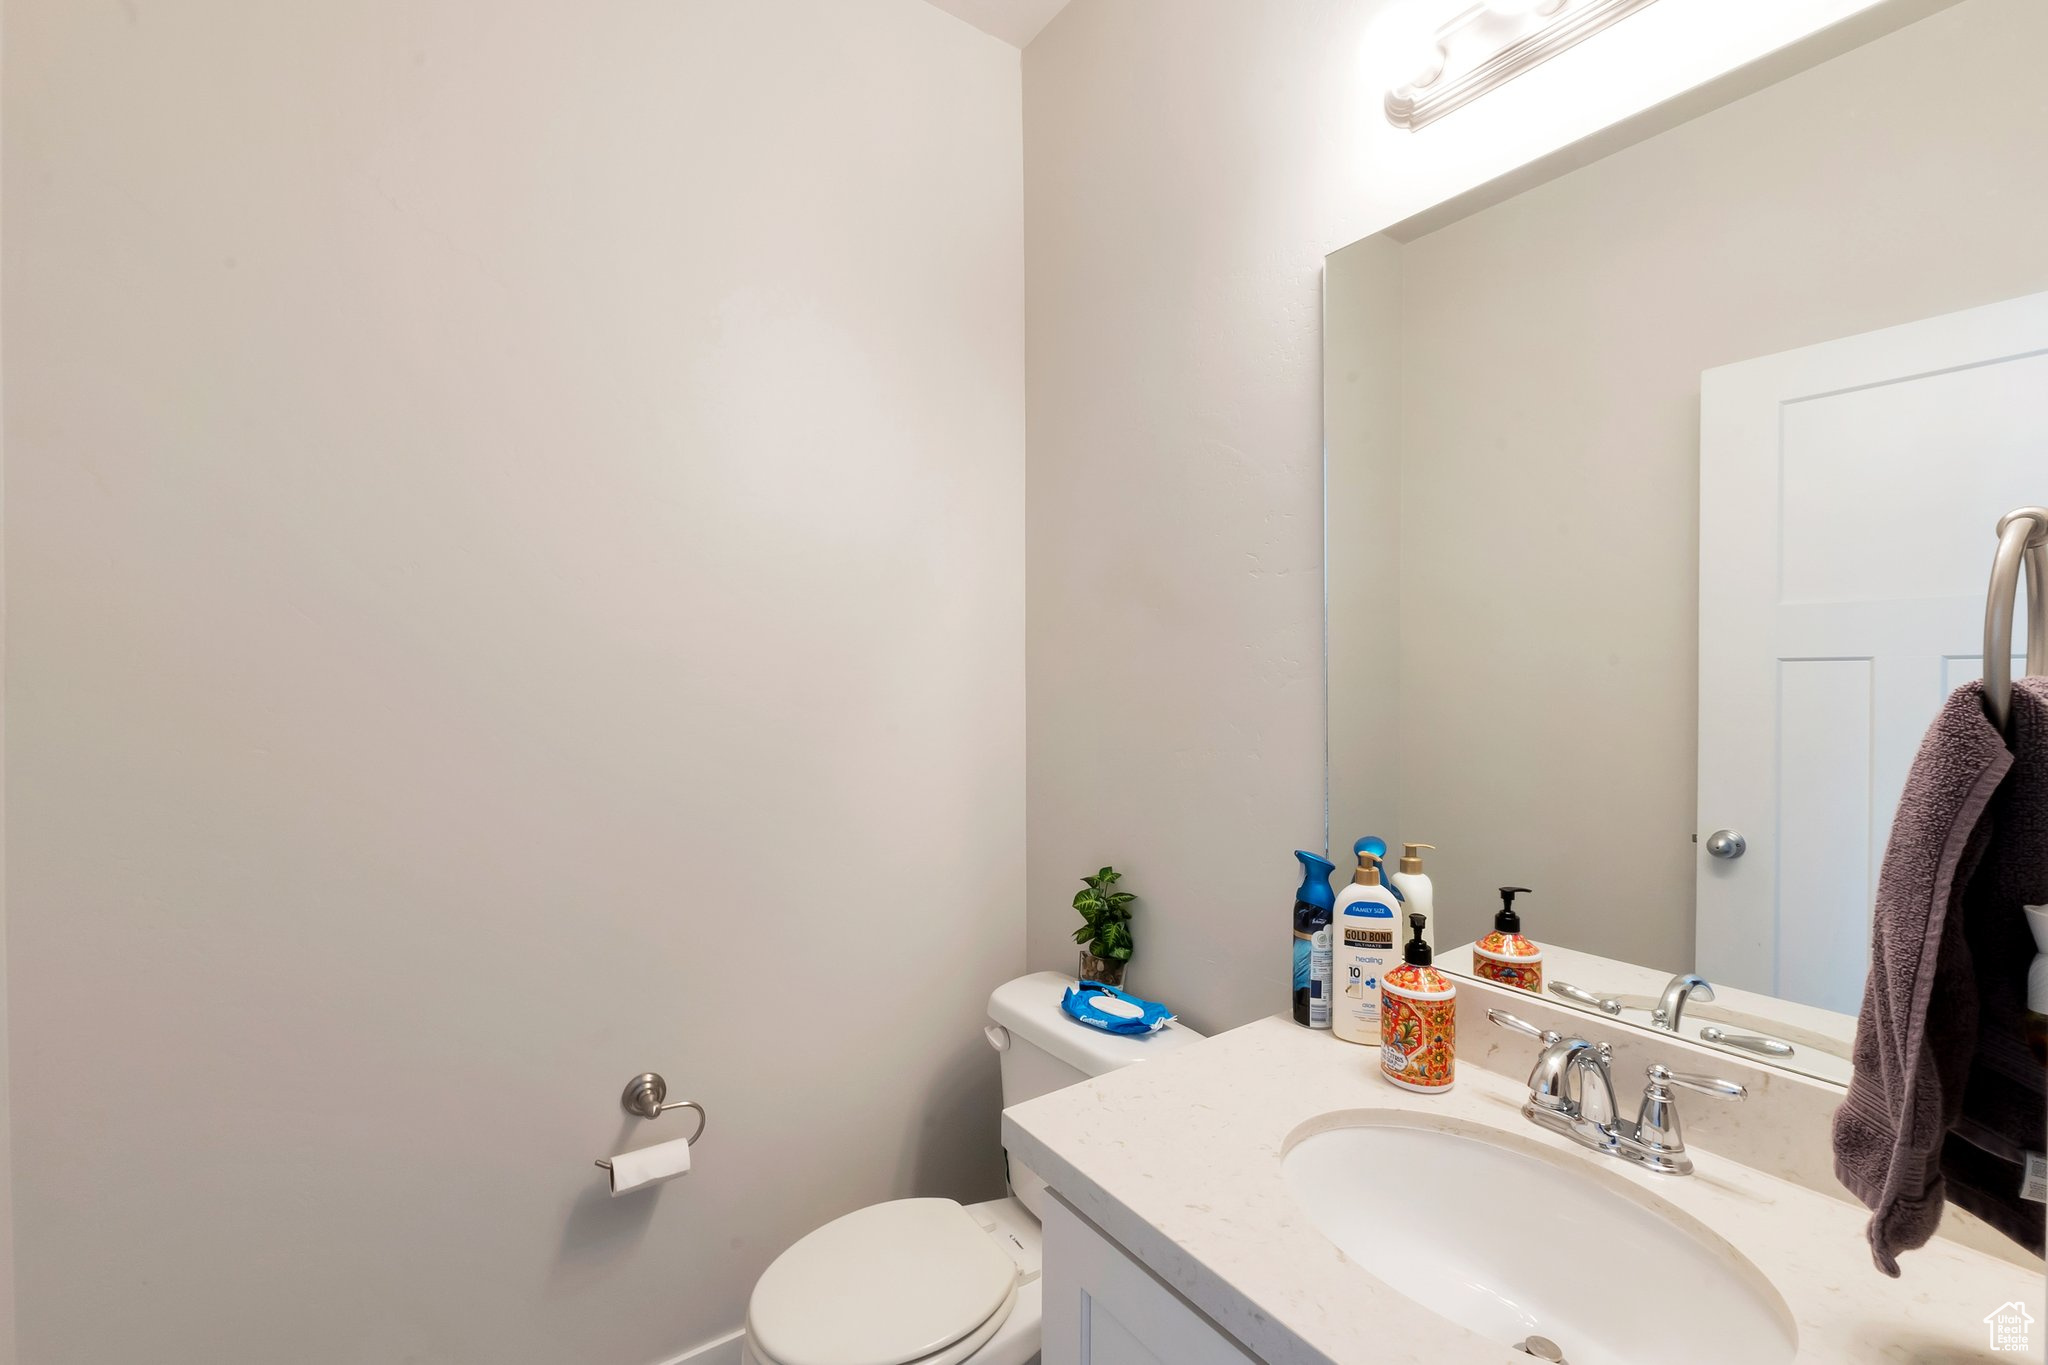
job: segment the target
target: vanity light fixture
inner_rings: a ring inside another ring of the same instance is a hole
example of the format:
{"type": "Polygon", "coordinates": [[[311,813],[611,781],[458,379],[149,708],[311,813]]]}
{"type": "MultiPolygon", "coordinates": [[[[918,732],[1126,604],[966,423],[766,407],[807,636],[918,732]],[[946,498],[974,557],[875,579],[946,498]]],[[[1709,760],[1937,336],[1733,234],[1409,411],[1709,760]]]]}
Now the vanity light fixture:
{"type": "Polygon", "coordinates": [[[1417,130],[1650,4],[1653,0],[1487,0],[1465,10],[1438,29],[1430,59],[1410,81],[1389,91],[1384,102],[1387,117],[1396,127],[1417,130]]]}

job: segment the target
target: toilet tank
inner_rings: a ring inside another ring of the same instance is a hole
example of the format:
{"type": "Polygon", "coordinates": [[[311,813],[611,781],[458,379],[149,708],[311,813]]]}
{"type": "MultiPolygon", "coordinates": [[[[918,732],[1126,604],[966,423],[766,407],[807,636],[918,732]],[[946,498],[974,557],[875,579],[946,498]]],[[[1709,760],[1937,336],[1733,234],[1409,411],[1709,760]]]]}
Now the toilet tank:
{"type": "MultiPolygon", "coordinates": [[[[1005,1108],[1128,1065],[1165,1054],[1200,1040],[1204,1036],[1174,1020],[1153,1033],[1135,1036],[1108,1034],[1081,1024],[1062,1011],[1060,1001],[1076,980],[1056,972],[1042,972],[1012,980],[998,987],[990,998],[987,1037],[1000,1056],[1002,1094],[1005,1108]]],[[[1045,1182],[1015,1160],[1010,1161],[1011,1192],[1042,1220],[1045,1182]]]]}

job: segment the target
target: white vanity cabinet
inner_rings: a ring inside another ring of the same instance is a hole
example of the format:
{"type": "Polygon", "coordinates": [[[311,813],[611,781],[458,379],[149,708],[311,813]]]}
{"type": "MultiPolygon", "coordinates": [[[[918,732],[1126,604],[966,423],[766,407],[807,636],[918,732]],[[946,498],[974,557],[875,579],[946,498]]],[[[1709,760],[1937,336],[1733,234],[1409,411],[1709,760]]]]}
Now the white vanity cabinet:
{"type": "Polygon", "coordinates": [[[1042,1365],[1260,1365],[1255,1357],[1245,1352],[1189,1303],[1159,1281],[1125,1251],[1055,1197],[1048,1200],[1044,1221],[1043,1322],[1042,1365]]]}

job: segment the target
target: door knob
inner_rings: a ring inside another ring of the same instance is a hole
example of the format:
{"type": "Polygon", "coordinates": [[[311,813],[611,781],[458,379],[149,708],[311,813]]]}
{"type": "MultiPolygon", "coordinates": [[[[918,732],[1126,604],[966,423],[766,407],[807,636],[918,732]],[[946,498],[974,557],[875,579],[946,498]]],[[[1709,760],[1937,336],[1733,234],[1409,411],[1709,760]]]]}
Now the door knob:
{"type": "Polygon", "coordinates": [[[1730,829],[1720,829],[1712,833],[1706,841],[1706,849],[1711,857],[1728,860],[1739,859],[1746,853],[1747,840],[1740,832],[1730,829]]]}

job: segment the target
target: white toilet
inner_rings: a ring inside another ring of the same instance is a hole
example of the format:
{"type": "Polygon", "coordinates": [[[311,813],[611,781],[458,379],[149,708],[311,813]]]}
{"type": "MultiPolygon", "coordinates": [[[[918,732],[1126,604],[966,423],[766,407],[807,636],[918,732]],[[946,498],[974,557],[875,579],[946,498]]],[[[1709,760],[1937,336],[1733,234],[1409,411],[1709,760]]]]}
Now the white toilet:
{"type": "MultiPolygon", "coordinates": [[[[1009,1167],[1011,1197],[968,1207],[946,1199],[903,1199],[859,1209],[805,1236],[774,1261],[757,1283],[749,1302],[742,1365],[1027,1365],[1039,1357],[1042,1315],[1040,1222],[1046,1182],[1013,1160],[1009,1167]]],[[[1000,1055],[1003,1102],[1006,1107],[1194,1042],[1202,1036],[1174,1022],[1148,1036],[1108,1035],[1076,1023],[1059,1009],[1062,995],[1075,981],[1056,973],[1041,973],[1006,982],[991,995],[986,1036],[1000,1055]]]]}

